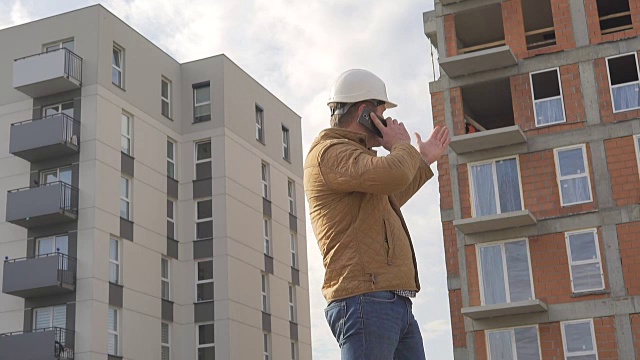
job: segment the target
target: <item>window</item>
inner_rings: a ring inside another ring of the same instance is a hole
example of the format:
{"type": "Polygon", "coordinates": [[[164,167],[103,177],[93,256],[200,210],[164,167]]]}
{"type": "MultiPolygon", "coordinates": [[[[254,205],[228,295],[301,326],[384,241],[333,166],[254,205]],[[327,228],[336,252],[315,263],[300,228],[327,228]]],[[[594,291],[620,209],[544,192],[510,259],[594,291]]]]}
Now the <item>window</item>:
{"type": "Polygon", "coordinates": [[[636,151],[636,158],[637,156],[639,174],[640,176],[640,135],[636,135],[635,137],[634,135],[634,143],[636,151]]]}
{"type": "Polygon", "coordinates": [[[269,360],[271,351],[270,350],[271,346],[270,345],[270,334],[266,332],[264,332],[263,335],[263,355],[264,353],[263,359],[265,360],[269,360]]]}
{"type": "Polygon", "coordinates": [[[565,116],[560,77],[559,69],[546,70],[539,72],[531,73],[532,93],[534,104],[534,111],[536,122],[536,126],[542,126],[565,122],[565,116]]]}
{"type": "Polygon", "coordinates": [[[297,260],[297,249],[296,251],[297,246],[296,242],[297,242],[295,233],[291,232],[290,235],[290,242],[291,262],[291,267],[296,268],[298,267],[297,260]]]}
{"type": "Polygon", "coordinates": [[[475,217],[518,211],[523,209],[522,200],[519,164],[516,158],[506,158],[508,159],[493,160],[469,165],[469,173],[471,182],[472,208],[475,217]]]}
{"type": "Polygon", "coordinates": [[[66,305],[60,305],[56,306],[42,308],[38,308],[34,310],[33,319],[33,330],[45,329],[53,327],[56,327],[64,329],[66,328],[66,305]]]}
{"type": "Polygon", "coordinates": [[[261,172],[262,190],[262,194],[263,198],[269,200],[270,196],[269,185],[270,187],[269,166],[267,163],[262,162],[261,165],[261,172]]]}
{"type": "Polygon", "coordinates": [[[196,149],[195,147],[196,155],[196,180],[207,179],[212,178],[212,169],[211,158],[212,154],[211,150],[211,140],[196,143],[196,149]]]}
{"type": "Polygon", "coordinates": [[[113,307],[109,307],[108,312],[108,354],[111,355],[118,356],[120,352],[119,343],[120,323],[119,314],[119,310],[113,307]]]}
{"type": "Polygon", "coordinates": [[[53,237],[38,238],[36,242],[36,255],[44,255],[54,253],[60,253],[68,255],[68,235],[64,235],[52,236],[53,237]]]}
{"type": "Polygon", "coordinates": [[[168,176],[173,179],[176,179],[176,172],[175,174],[176,168],[175,164],[176,152],[176,145],[175,141],[168,139],[167,140],[167,176],[168,176]]]}
{"type": "Polygon", "coordinates": [[[570,360],[574,359],[579,360],[597,360],[598,358],[593,323],[593,319],[588,319],[586,320],[570,321],[562,322],[561,327],[565,358],[566,360],[570,360]]]}
{"type": "Polygon", "coordinates": [[[171,300],[170,281],[170,263],[169,259],[163,258],[161,260],[161,298],[165,300],[171,300]]]}
{"type": "Polygon", "coordinates": [[[197,123],[211,120],[211,109],[210,90],[210,86],[209,81],[200,85],[193,85],[194,111],[194,123],[197,123]]]}
{"type": "Polygon", "coordinates": [[[110,264],[109,273],[109,282],[116,284],[121,284],[120,267],[121,262],[120,259],[121,258],[120,241],[114,238],[110,238],[109,257],[109,266],[110,264]]]}
{"type": "Polygon", "coordinates": [[[264,132],[264,113],[263,109],[256,105],[255,109],[256,115],[256,139],[264,144],[265,143],[264,132]]]}
{"type": "Polygon", "coordinates": [[[213,322],[208,324],[202,324],[198,325],[197,338],[197,360],[215,360],[215,354],[214,331],[214,326],[213,322]]]}
{"type": "Polygon", "coordinates": [[[213,265],[213,259],[196,262],[196,302],[208,301],[212,301],[214,298],[214,288],[213,265]]]}
{"type": "Polygon", "coordinates": [[[172,239],[176,239],[176,227],[175,223],[176,215],[176,206],[175,201],[171,200],[172,199],[167,199],[167,236],[172,239]]]}
{"type": "Polygon", "coordinates": [[[600,290],[604,289],[604,280],[597,234],[596,228],[582,231],[568,232],[565,234],[570,270],[572,289],[574,293],[600,290]]]}
{"type": "Polygon", "coordinates": [[[124,69],[124,49],[114,44],[112,52],[112,83],[120,88],[124,88],[124,75],[123,77],[124,69]]]}
{"type": "Polygon", "coordinates": [[[612,100],[614,113],[636,109],[640,108],[640,77],[638,69],[638,64],[637,55],[634,51],[634,53],[612,57],[606,59],[612,100]]]}
{"type": "Polygon", "coordinates": [[[290,344],[290,360],[298,360],[298,346],[297,342],[293,341],[291,341],[290,344]]]}
{"type": "Polygon", "coordinates": [[[289,209],[289,213],[295,216],[296,212],[295,209],[295,182],[289,178],[288,183],[288,193],[289,209]]]}
{"type": "Polygon", "coordinates": [[[479,272],[480,276],[482,305],[501,304],[534,299],[534,292],[531,274],[528,241],[523,239],[477,246],[479,272]]]}
{"type": "Polygon", "coordinates": [[[296,304],[296,300],[295,287],[293,284],[289,284],[288,287],[288,292],[289,314],[289,321],[295,323],[297,318],[296,304]]]}
{"type": "Polygon", "coordinates": [[[170,360],[171,348],[170,350],[171,344],[171,337],[170,324],[162,322],[161,325],[161,360],[170,360]]]}
{"type": "Polygon", "coordinates": [[[213,238],[213,236],[212,199],[196,201],[196,240],[203,239],[208,239],[213,238]]]}
{"type": "Polygon", "coordinates": [[[268,275],[265,273],[261,273],[261,308],[262,312],[269,313],[269,286],[268,275]]]}
{"type": "Polygon", "coordinates": [[[598,0],[596,1],[601,34],[605,35],[632,29],[632,18],[629,4],[629,0],[598,0]]]}
{"type": "Polygon", "coordinates": [[[283,155],[283,159],[290,161],[290,133],[288,128],[286,128],[283,124],[282,129],[282,137],[283,155]]]}
{"type": "Polygon", "coordinates": [[[263,218],[263,227],[264,249],[264,254],[267,255],[271,256],[271,250],[270,233],[271,227],[270,220],[267,218],[263,218]]]}
{"type": "Polygon", "coordinates": [[[69,40],[57,41],[58,42],[48,44],[43,46],[44,51],[47,52],[54,51],[63,48],[67,49],[73,52],[74,50],[74,39],[67,39],[69,40]]]}
{"type": "Polygon", "coordinates": [[[131,206],[130,202],[131,196],[131,181],[129,178],[122,176],[121,179],[121,198],[120,217],[127,220],[131,220],[131,214],[130,210],[131,206]]]}
{"type": "Polygon", "coordinates": [[[45,117],[54,115],[62,113],[74,119],[74,101],[67,102],[48,106],[42,108],[42,116],[45,117]]]}
{"type": "Polygon", "coordinates": [[[161,80],[161,114],[168,118],[171,118],[171,82],[163,77],[161,80]]]}
{"type": "Polygon", "coordinates": [[[124,113],[121,116],[121,152],[131,156],[132,154],[132,141],[131,137],[132,129],[132,124],[131,117],[124,113]]]}
{"type": "Polygon", "coordinates": [[[530,326],[490,331],[486,331],[486,341],[488,345],[488,360],[494,360],[510,359],[517,360],[537,360],[541,359],[540,350],[540,346],[537,326],[530,326]]]}
{"type": "Polygon", "coordinates": [[[563,148],[554,150],[558,185],[560,189],[561,204],[564,206],[591,202],[592,198],[590,180],[588,170],[587,158],[585,144],[581,145],[563,148]]]}
{"type": "Polygon", "coordinates": [[[51,184],[57,182],[61,182],[72,186],[72,171],[71,167],[62,167],[60,168],[46,170],[41,172],[40,181],[42,185],[51,184]]]}

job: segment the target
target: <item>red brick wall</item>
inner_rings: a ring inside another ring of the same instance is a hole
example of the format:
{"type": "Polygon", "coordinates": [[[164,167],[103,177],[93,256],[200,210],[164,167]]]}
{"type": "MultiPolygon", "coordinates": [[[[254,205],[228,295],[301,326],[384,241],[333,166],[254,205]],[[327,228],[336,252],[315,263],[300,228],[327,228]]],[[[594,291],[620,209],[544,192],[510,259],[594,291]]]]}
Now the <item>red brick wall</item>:
{"type": "Polygon", "coordinates": [[[454,56],[458,54],[458,47],[456,30],[455,25],[455,14],[450,14],[445,16],[444,17],[445,38],[446,48],[446,53],[448,57],[454,56]]]}
{"type": "Polygon", "coordinates": [[[595,318],[593,319],[599,360],[618,360],[617,346],[616,342],[614,318],[613,316],[609,317],[595,318]]]}
{"type": "Polygon", "coordinates": [[[464,115],[462,93],[461,88],[450,88],[450,101],[452,112],[452,117],[454,129],[454,135],[464,135],[465,133],[464,115]]]}
{"type": "Polygon", "coordinates": [[[450,313],[454,348],[466,347],[466,335],[464,325],[464,321],[463,316],[461,312],[462,306],[462,299],[461,290],[449,290],[450,313]]]}
{"type": "Polygon", "coordinates": [[[608,168],[610,174],[614,200],[617,206],[622,206],[640,203],[640,177],[638,169],[638,165],[633,136],[618,138],[604,141],[605,146],[608,168]]]}
{"type": "Polygon", "coordinates": [[[468,175],[468,164],[463,164],[458,166],[458,188],[460,198],[461,208],[461,212],[462,218],[471,218],[471,204],[470,185],[468,175]]]}
{"type": "Polygon", "coordinates": [[[541,352],[542,359],[549,360],[564,360],[564,354],[560,323],[557,322],[553,323],[539,324],[539,332],[541,352]]]}
{"type": "Polygon", "coordinates": [[[626,288],[629,295],[640,295],[640,222],[635,222],[616,225],[621,256],[623,273],[626,288]]]}
{"type": "Polygon", "coordinates": [[[459,264],[457,244],[457,238],[455,228],[452,221],[447,222],[442,222],[445,253],[445,258],[447,273],[448,276],[459,276],[459,264]]]}
{"type": "Polygon", "coordinates": [[[535,121],[530,75],[526,74],[510,77],[515,124],[518,125],[526,132],[527,136],[534,136],[540,134],[546,134],[576,129],[585,127],[586,121],[586,114],[583,102],[581,90],[579,68],[578,64],[573,64],[560,67],[560,74],[565,111],[566,123],[547,126],[537,128],[535,121]]]}
{"type": "Polygon", "coordinates": [[[598,92],[599,102],[602,121],[606,123],[615,122],[633,119],[640,117],[640,110],[635,110],[613,113],[613,108],[607,70],[606,62],[604,58],[594,60],[594,67],[598,92]]]}
{"type": "MultiPolygon", "coordinates": [[[[443,155],[437,162],[438,178],[440,197],[440,209],[453,209],[453,204],[449,168],[449,160],[447,155],[443,155]]],[[[439,92],[431,94],[431,99],[433,118],[434,129],[437,126],[446,126],[445,121],[444,99],[442,92],[439,92]]]]}
{"type": "Polygon", "coordinates": [[[485,331],[476,331],[475,333],[474,331],[475,345],[475,355],[476,353],[475,359],[478,360],[487,360],[487,347],[486,340],[485,331]]]}
{"type": "Polygon", "coordinates": [[[633,37],[640,35],[640,0],[629,0],[629,3],[631,12],[633,29],[628,30],[611,34],[602,35],[601,32],[596,0],[584,0],[589,33],[590,43],[595,44],[623,39],[633,37]]]}
{"type": "Polygon", "coordinates": [[[470,306],[481,306],[481,301],[479,279],[476,251],[475,245],[467,245],[465,247],[467,274],[468,293],[470,306]]]}
{"type": "Polygon", "coordinates": [[[632,314],[630,315],[631,325],[634,342],[634,346],[636,354],[640,354],[640,313],[638,314],[632,314]]]}

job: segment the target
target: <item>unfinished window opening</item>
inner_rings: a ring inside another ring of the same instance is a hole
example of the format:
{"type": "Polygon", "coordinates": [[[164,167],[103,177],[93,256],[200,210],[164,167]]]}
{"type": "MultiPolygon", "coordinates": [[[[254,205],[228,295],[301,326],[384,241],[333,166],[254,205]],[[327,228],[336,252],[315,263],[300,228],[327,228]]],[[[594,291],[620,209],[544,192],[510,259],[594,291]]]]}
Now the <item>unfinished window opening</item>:
{"type": "Polygon", "coordinates": [[[532,93],[534,104],[534,111],[537,127],[555,124],[565,122],[565,114],[561,87],[559,70],[557,69],[547,70],[539,72],[531,73],[532,93]]]}
{"type": "Polygon", "coordinates": [[[515,125],[510,84],[509,78],[467,86],[462,88],[462,92],[465,128],[465,134],[506,127],[515,125]]]}
{"type": "Polygon", "coordinates": [[[632,29],[632,19],[628,0],[597,0],[597,5],[601,34],[603,35],[632,29]]]}
{"type": "Polygon", "coordinates": [[[638,70],[638,65],[636,52],[629,54],[608,58],[607,63],[613,107],[614,112],[621,112],[640,108],[640,78],[638,70]]]}
{"type": "Polygon", "coordinates": [[[550,0],[522,0],[523,13],[526,41],[528,50],[533,50],[545,47],[556,45],[556,37],[554,27],[553,17],[550,0]]]}
{"type": "Polygon", "coordinates": [[[471,11],[456,14],[455,20],[455,24],[458,46],[458,54],[464,54],[488,49],[506,45],[502,17],[502,11],[499,3],[494,5],[485,7],[471,11]]]}

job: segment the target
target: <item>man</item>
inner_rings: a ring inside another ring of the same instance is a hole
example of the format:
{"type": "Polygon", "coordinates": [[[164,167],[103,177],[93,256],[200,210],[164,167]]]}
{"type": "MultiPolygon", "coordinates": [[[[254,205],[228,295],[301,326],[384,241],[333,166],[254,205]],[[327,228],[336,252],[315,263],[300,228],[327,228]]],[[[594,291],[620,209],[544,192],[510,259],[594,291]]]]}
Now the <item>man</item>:
{"type": "Polygon", "coordinates": [[[309,204],[311,221],[323,258],[325,276],[322,290],[328,305],[324,314],[340,347],[343,360],[390,360],[394,359],[419,360],[425,357],[419,326],[413,316],[411,298],[415,297],[420,288],[415,254],[408,230],[400,209],[433,175],[429,165],[443,155],[450,141],[448,128],[437,128],[425,143],[416,132],[417,149],[410,144],[410,137],[403,123],[391,118],[386,118],[386,127],[380,120],[385,110],[397,106],[388,100],[384,81],[366,70],[354,69],[341,74],[333,85],[328,104],[331,110],[331,128],[322,131],[311,146],[304,168],[305,189],[309,204]],[[357,120],[364,114],[371,118],[381,133],[381,137],[357,120]],[[386,157],[378,157],[371,148],[382,146],[390,152],[386,157]]]}

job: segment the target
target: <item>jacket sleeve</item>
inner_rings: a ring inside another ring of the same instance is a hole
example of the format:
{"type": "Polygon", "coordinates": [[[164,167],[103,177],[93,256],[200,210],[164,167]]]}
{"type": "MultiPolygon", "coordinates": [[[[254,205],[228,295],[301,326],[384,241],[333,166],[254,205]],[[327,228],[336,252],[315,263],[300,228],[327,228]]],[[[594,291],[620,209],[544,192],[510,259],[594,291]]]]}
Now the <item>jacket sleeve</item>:
{"type": "Polygon", "coordinates": [[[361,192],[391,195],[406,188],[413,180],[419,167],[423,162],[417,150],[410,143],[398,143],[393,146],[389,155],[382,157],[373,156],[360,146],[340,141],[330,145],[319,154],[319,165],[321,174],[326,184],[334,190],[345,192],[361,192]]]}
{"type": "Polygon", "coordinates": [[[434,175],[430,167],[425,161],[421,161],[421,164],[414,177],[410,183],[404,188],[393,194],[400,207],[404,205],[426,182],[434,176],[434,175]]]}

